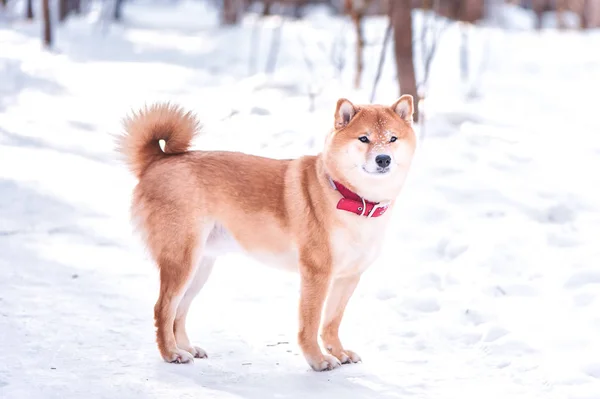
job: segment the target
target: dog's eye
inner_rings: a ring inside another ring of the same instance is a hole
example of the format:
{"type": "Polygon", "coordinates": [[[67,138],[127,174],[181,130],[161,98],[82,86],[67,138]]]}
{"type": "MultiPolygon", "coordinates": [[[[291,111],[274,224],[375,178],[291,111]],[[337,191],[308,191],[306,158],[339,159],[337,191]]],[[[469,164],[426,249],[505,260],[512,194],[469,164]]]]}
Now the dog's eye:
{"type": "Polygon", "coordinates": [[[359,140],[364,143],[369,143],[369,141],[368,137],[364,136],[360,136],[362,137],[359,137],[359,140]]]}
{"type": "Polygon", "coordinates": [[[395,142],[397,139],[397,137],[393,136],[392,136],[390,140],[390,142],[395,142]]]}

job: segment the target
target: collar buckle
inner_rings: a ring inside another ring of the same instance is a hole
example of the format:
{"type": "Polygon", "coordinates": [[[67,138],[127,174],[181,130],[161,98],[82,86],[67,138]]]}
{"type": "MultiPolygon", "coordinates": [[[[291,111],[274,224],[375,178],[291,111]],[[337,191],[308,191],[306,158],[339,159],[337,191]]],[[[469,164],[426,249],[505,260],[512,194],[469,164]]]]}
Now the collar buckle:
{"type": "MultiPolygon", "coordinates": [[[[366,218],[372,218],[377,209],[382,209],[385,211],[387,208],[389,204],[389,202],[384,202],[386,203],[376,203],[371,210],[366,216],[368,217],[366,218]]],[[[364,198],[363,200],[363,205],[364,203],[364,198]]],[[[381,215],[383,213],[382,211],[381,215]]],[[[362,213],[361,216],[363,216],[362,213]]]]}
{"type": "MultiPolygon", "coordinates": [[[[362,208],[360,216],[364,216],[367,209],[367,205],[365,199],[361,197],[360,199],[362,200],[362,208]]],[[[368,214],[367,217],[369,217],[368,214]]],[[[373,209],[375,209],[374,207],[373,209]]],[[[360,208],[359,209],[360,211],[360,208]]]]}

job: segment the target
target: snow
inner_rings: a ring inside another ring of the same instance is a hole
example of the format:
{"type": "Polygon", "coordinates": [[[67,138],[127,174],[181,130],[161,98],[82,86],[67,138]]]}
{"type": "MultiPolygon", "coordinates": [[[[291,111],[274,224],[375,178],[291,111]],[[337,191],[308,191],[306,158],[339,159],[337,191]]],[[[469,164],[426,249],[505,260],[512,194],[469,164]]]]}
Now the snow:
{"type": "MultiPolygon", "coordinates": [[[[340,97],[367,102],[377,62],[368,61],[361,90],[352,90],[353,60],[352,28],[318,8],[300,22],[273,17],[257,23],[250,14],[239,27],[219,28],[215,10],[201,2],[138,2],[126,4],[124,26],[98,24],[96,4],[88,17],[70,20],[57,31],[57,50],[49,53],[40,49],[39,24],[6,18],[0,27],[0,392],[1,398],[188,398],[383,398],[600,398],[600,250],[597,245],[600,222],[600,126],[594,94],[600,90],[600,34],[529,30],[528,15],[509,8],[501,17],[515,22],[518,29],[502,30],[484,25],[471,32],[471,70],[477,71],[483,58],[485,69],[466,85],[459,83],[458,27],[447,29],[433,65],[425,128],[419,126],[419,151],[387,236],[382,256],[363,277],[342,324],[342,340],[364,360],[323,374],[310,371],[296,344],[298,277],[259,265],[240,255],[223,257],[190,311],[188,330],[193,342],[207,350],[209,358],[190,365],[164,364],[154,342],[153,309],[159,276],[129,224],[129,198],[135,181],[115,155],[111,136],[128,110],[158,100],[172,100],[198,112],[206,132],[195,144],[196,148],[238,150],[281,158],[317,152],[332,122],[334,102],[340,97]],[[282,31],[281,46],[274,73],[265,73],[272,33],[282,31]],[[252,58],[252,43],[259,43],[252,58]]],[[[391,104],[398,96],[390,52],[375,100],[391,104]]],[[[374,17],[367,22],[367,60],[377,60],[386,23],[374,17]]]]}

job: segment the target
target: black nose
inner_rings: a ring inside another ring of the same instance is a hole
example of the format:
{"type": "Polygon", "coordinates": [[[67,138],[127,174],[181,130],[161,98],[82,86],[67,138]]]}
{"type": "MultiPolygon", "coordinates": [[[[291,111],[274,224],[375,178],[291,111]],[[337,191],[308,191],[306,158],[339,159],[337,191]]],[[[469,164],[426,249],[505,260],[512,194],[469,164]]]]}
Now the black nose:
{"type": "Polygon", "coordinates": [[[378,155],[377,157],[376,155],[375,161],[379,167],[384,168],[388,167],[390,165],[391,161],[391,157],[387,155],[378,155]]]}

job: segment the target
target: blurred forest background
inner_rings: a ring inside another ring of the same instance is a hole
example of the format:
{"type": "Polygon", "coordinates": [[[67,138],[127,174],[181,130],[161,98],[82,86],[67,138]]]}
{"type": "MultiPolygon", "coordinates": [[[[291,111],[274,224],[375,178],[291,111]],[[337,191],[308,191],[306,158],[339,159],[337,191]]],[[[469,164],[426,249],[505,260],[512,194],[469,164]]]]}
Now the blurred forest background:
{"type": "MultiPolygon", "coordinates": [[[[249,12],[263,17],[278,16],[283,18],[302,19],[309,7],[324,6],[334,15],[347,17],[352,24],[355,37],[354,89],[363,86],[365,63],[378,63],[371,99],[373,101],[385,58],[385,50],[391,40],[395,59],[399,92],[413,95],[418,100],[414,119],[418,121],[421,116],[419,108],[427,94],[428,76],[440,37],[446,28],[452,24],[458,24],[461,30],[460,59],[461,80],[466,81],[474,71],[469,71],[469,37],[473,26],[501,26],[509,19],[506,15],[507,6],[530,12],[534,17],[536,29],[545,28],[586,30],[600,28],[600,0],[205,0],[220,12],[221,25],[237,25],[249,12]],[[364,49],[366,42],[364,31],[364,20],[371,16],[385,16],[389,19],[379,59],[365,60],[364,49]],[[423,19],[417,33],[414,27],[415,9],[423,19]]],[[[0,9],[14,18],[33,20],[37,18],[43,20],[41,38],[46,47],[51,49],[53,45],[53,30],[74,14],[79,16],[89,13],[95,0],[40,0],[39,5],[33,0],[24,0],[24,8],[18,0],[0,0],[0,9]],[[16,10],[12,3],[18,1],[23,10],[16,10]]],[[[101,18],[104,24],[117,24],[123,22],[123,10],[131,0],[101,0],[101,18]]],[[[271,39],[267,69],[275,68],[281,29],[277,29],[271,39]]],[[[337,60],[339,68],[343,68],[346,60],[337,60]]]]}

